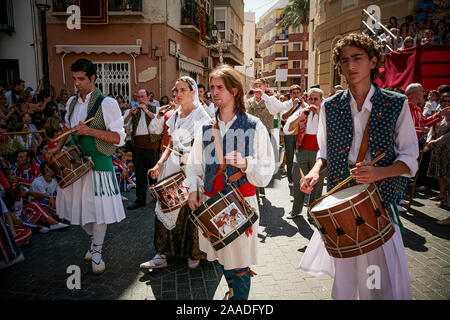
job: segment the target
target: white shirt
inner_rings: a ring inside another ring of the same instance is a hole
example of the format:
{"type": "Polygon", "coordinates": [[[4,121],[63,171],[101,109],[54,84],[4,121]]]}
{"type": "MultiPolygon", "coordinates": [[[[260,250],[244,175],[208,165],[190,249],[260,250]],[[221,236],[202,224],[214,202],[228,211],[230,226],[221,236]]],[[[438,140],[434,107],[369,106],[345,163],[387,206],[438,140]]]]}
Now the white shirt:
{"type": "MultiPolygon", "coordinates": [[[[254,185],[260,187],[266,186],[271,180],[275,167],[275,163],[273,150],[267,130],[260,120],[258,120],[253,142],[253,155],[246,157],[247,163],[247,169],[244,171],[249,182],[254,185]]],[[[206,164],[205,153],[203,149],[203,131],[198,129],[186,166],[186,179],[184,185],[189,188],[189,192],[202,191],[204,184],[204,175],[206,164]]],[[[223,137],[237,118],[235,115],[233,119],[226,123],[219,119],[218,122],[218,128],[222,137],[223,137]]]]}
{"type": "MultiPolygon", "coordinates": [[[[141,135],[156,134],[161,134],[163,131],[163,125],[164,117],[159,118],[158,120],[156,116],[158,112],[158,107],[156,115],[152,113],[155,117],[151,120],[149,126],[147,127],[145,116],[146,117],[145,111],[141,110],[140,109],[141,115],[141,116],[137,126],[135,135],[137,136],[141,135]]],[[[129,114],[131,109],[127,109],[123,115],[123,119],[125,119],[129,114]]],[[[128,127],[131,123],[132,121],[131,117],[125,125],[128,127]]]]}
{"type": "MultiPolygon", "coordinates": [[[[14,104],[12,97],[12,90],[5,92],[5,96],[7,101],[6,106],[9,108],[15,105],[14,104]]],[[[16,95],[16,102],[19,97],[19,95],[16,95]]]]}
{"type": "MultiPolygon", "coordinates": [[[[316,114],[311,111],[308,116],[307,119],[306,131],[304,132],[307,134],[313,135],[317,135],[318,128],[319,122],[319,115],[316,114]]],[[[295,130],[298,128],[294,128],[291,132],[289,129],[291,123],[297,119],[300,115],[300,109],[296,111],[286,120],[286,123],[283,128],[283,130],[286,135],[290,135],[295,132],[295,130]]]]}
{"type": "Polygon", "coordinates": [[[285,106],[285,105],[274,96],[268,96],[267,94],[263,93],[259,102],[257,101],[256,100],[255,96],[247,100],[245,96],[244,97],[245,102],[253,98],[254,99],[256,104],[258,104],[264,101],[267,109],[272,115],[276,115],[278,113],[284,112],[286,107],[285,106]]]}
{"type": "MultiPolygon", "coordinates": [[[[405,101],[396,123],[395,130],[395,144],[394,149],[396,156],[394,161],[401,161],[405,163],[410,170],[409,174],[401,175],[407,177],[413,177],[418,169],[417,159],[419,155],[419,151],[417,141],[414,125],[407,101],[405,101]]],[[[350,92],[350,105],[353,121],[353,139],[350,151],[348,157],[349,164],[355,164],[367,122],[369,118],[372,108],[372,103],[370,100],[375,92],[375,87],[371,84],[371,88],[364,102],[360,113],[357,109],[356,102],[350,92]]],[[[326,114],[324,105],[320,108],[319,125],[317,136],[318,144],[320,149],[317,154],[317,158],[327,159],[327,143],[326,114]]],[[[371,161],[369,149],[365,156],[365,161],[371,161]]]]}
{"type": "MultiPolygon", "coordinates": [[[[35,179],[34,179],[32,183],[31,182],[30,190],[35,192],[53,195],[56,193],[57,186],[57,182],[53,178],[49,183],[45,180],[43,175],[42,175],[35,179]]],[[[29,202],[33,200],[34,198],[35,197],[29,196],[29,202]]]]}
{"type": "MultiPolygon", "coordinates": [[[[119,147],[124,145],[125,141],[126,134],[124,129],[123,120],[120,108],[116,100],[109,97],[105,97],[101,104],[106,130],[109,131],[118,133],[120,137],[119,143],[114,145],[119,147]]],[[[76,126],[80,121],[83,122],[86,120],[87,114],[87,110],[91,93],[87,94],[84,103],[80,96],[77,102],[72,113],[70,121],[69,120],[69,112],[66,113],[65,118],[65,123],[68,128],[72,128],[76,126]]],[[[66,108],[68,111],[72,100],[77,96],[73,96],[67,101],[66,108]]]]}
{"type": "Polygon", "coordinates": [[[209,107],[207,104],[203,104],[203,107],[210,117],[213,118],[215,117],[216,110],[215,106],[211,101],[209,105],[209,107]]]}

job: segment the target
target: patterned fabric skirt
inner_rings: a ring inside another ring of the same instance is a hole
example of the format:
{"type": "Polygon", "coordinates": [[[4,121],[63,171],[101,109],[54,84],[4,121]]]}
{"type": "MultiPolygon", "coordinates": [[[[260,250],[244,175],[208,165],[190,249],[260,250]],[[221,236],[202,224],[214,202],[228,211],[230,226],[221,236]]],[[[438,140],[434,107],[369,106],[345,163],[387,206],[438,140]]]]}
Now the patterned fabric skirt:
{"type": "Polygon", "coordinates": [[[445,178],[450,177],[450,149],[444,146],[432,150],[427,175],[434,178],[445,178]]]}
{"type": "Polygon", "coordinates": [[[156,249],[158,253],[163,253],[172,256],[190,257],[192,259],[199,260],[206,259],[206,254],[199,249],[199,241],[197,229],[189,218],[191,211],[189,205],[186,205],[181,208],[177,219],[175,228],[169,231],[160,220],[155,215],[155,236],[154,240],[156,249]]]}

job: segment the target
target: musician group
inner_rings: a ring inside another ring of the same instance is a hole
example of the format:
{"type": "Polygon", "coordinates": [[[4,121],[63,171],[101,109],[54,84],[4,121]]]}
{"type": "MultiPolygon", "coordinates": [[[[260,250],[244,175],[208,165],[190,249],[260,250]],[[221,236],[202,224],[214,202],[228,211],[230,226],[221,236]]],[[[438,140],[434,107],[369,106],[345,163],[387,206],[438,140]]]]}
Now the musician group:
{"type": "MultiPolygon", "coordinates": [[[[248,300],[253,272],[250,267],[257,264],[259,209],[256,192],[270,183],[275,169],[274,147],[269,133],[273,125],[273,114],[286,110],[284,130],[287,136],[296,132],[296,159],[291,177],[294,190],[293,215],[301,213],[305,194],[311,194],[309,212],[317,228],[300,262],[300,268],[312,274],[327,274],[334,278],[332,293],[333,299],[412,299],[409,274],[396,203],[407,187],[408,178],[415,176],[419,152],[413,124],[405,96],[378,88],[373,82],[380,62],[381,48],[366,35],[351,34],[338,41],[333,51],[334,62],[347,80],[349,88],[325,100],[320,89],[311,89],[308,93],[308,104],[300,102],[300,88],[293,88],[295,92],[288,104],[273,102],[256,81],[252,92],[245,93],[239,75],[231,66],[220,65],[209,74],[211,98],[218,111],[211,117],[200,102],[197,84],[191,77],[180,77],[172,88],[177,101],[176,107],[165,106],[157,109],[134,108],[125,118],[125,122],[132,122],[133,154],[137,178],[137,200],[131,209],[146,205],[147,179],[156,198],[154,240],[156,255],[139,266],[144,269],[166,268],[168,255],[186,257],[189,268],[197,268],[201,260],[219,261],[229,288],[227,299],[248,300]],[[356,238],[351,246],[332,248],[330,239],[351,239],[351,232],[336,213],[325,215],[337,227],[332,231],[324,222],[324,217],[315,216],[313,204],[320,207],[339,198],[341,193],[353,187],[368,195],[359,201],[367,201],[374,209],[369,213],[361,213],[357,203],[353,204],[354,228],[376,228],[377,223],[366,227],[373,219],[385,219],[384,230],[377,230],[367,241],[356,238]],[[368,286],[370,266],[378,267],[380,285],[368,286]],[[324,198],[321,191],[326,176],[329,195],[324,198]],[[162,144],[158,136],[167,131],[168,137],[162,144]]],[[[105,271],[102,249],[108,224],[119,222],[126,218],[111,159],[112,150],[125,144],[124,119],[115,100],[103,96],[95,86],[95,68],[89,60],[81,59],[72,65],[71,71],[78,94],[67,102],[66,122],[71,132],[52,151],[56,156],[67,142],[79,145],[94,164],[91,171],[69,186],[57,191],[56,209],[59,215],[75,225],[80,225],[90,238],[90,245],[85,256],[85,261],[91,261],[93,273],[99,274],[105,271]],[[87,125],[82,121],[94,117],[87,125]]]]}

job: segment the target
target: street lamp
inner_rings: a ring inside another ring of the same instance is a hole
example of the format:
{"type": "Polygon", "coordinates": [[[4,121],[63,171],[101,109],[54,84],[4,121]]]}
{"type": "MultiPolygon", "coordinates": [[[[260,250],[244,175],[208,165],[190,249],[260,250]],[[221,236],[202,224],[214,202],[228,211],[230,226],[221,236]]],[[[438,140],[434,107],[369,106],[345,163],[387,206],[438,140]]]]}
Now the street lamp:
{"type": "Polygon", "coordinates": [[[247,77],[248,79],[247,72],[247,68],[248,68],[252,67],[254,62],[253,58],[250,58],[249,63],[249,65],[245,65],[245,87],[246,91],[248,89],[247,84],[247,77]]]}
{"type": "Polygon", "coordinates": [[[223,60],[223,49],[224,47],[228,47],[228,44],[223,43],[221,39],[220,33],[218,30],[216,25],[213,25],[211,31],[213,37],[217,39],[217,41],[216,39],[217,44],[208,46],[211,48],[215,48],[218,50],[219,54],[219,65],[224,65],[223,60]]]}
{"type": "Polygon", "coordinates": [[[47,48],[47,43],[46,20],[46,11],[50,9],[50,0],[35,0],[35,4],[40,11],[41,17],[41,23],[42,45],[43,72],[44,79],[43,88],[44,95],[47,97],[49,96],[50,87],[49,80],[48,51],[47,48]]]}

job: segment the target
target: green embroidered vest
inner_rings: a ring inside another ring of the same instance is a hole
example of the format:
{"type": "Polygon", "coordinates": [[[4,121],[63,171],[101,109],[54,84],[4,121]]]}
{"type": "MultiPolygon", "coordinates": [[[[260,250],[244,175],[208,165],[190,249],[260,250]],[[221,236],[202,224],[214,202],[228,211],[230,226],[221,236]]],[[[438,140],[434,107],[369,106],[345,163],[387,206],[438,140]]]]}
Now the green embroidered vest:
{"type": "MultiPolygon", "coordinates": [[[[96,138],[93,138],[95,142],[95,145],[98,151],[106,156],[110,156],[114,153],[116,149],[115,145],[96,138]]],[[[87,124],[90,127],[94,129],[106,131],[106,126],[104,121],[103,112],[100,104],[96,113],[95,112],[94,120],[87,124]]],[[[89,102],[88,107],[87,114],[89,115],[95,103],[99,97],[102,101],[104,97],[99,89],[95,87],[95,90],[91,93],[89,102]]],[[[69,121],[79,97],[78,95],[73,98],[69,107],[69,121]]]]}

